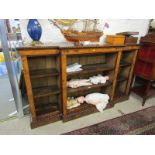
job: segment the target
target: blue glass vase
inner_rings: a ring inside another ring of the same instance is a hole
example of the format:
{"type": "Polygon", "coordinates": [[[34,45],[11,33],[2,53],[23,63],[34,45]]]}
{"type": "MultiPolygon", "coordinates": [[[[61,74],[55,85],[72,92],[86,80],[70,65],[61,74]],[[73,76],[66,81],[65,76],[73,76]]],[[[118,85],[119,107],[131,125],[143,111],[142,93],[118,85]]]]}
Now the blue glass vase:
{"type": "Polygon", "coordinates": [[[42,33],[42,29],[40,24],[39,23],[37,19],[29,19],[28,25],[27,26],[27,30],[29,35],[32,39],[34,41],[39,41],[41,37],[42,33]]]}

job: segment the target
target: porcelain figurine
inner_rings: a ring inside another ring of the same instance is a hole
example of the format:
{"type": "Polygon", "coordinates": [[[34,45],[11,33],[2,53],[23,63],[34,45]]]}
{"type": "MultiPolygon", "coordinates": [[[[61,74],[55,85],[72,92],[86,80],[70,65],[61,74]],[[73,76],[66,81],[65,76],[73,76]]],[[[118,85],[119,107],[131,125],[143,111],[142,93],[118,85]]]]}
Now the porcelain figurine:
{"type": "Polygon", "coordinates": [[[77,88],[83,86],[87,86],[92,85],[92,84],[89,79],[73,79],[67,82],[67,86],[73,88],[77,88]]]}
{"type": "Polygon", "coordinates": [[[70,109],[80,106],[80,103],[76,100],[78,99],[76,99],[72,97],[70,97],[72,98],[68,97],[67,102],[67,109],[70,109]]]}
{"type": "Polygon", "coordinates": [[[84,103],[85,102],[89,104],[95,105],[97,109],[101,112],[103,112],[103,110],[107,105],[109,101],[109,96],[107,94],[97,93],[93,93],[89,94],[84,97],[81,96],[79,99],[77,99],[79,103],[84,103]]]}
{"type": "Polygon", "coordinates": [[[82,68],[82,65],[77,63],[73,63],[75,64],[69,65],[67,67],[67,73],[69,72],[73,72],[80,71],[82,70],[81,66],[82,68]]]}
{"type": "Polygon", "coordinates": [[[93,84],[97,84],[102,83],[102,84],[106,83],[107,80],[109,80],[109,76],[103,76],[100,74],[96,76],[94,76],[89,78],[91,83],[93,84]]]}
{"type": "Polygon", "coordinates": [[[73,79],[67,82],[67,86],[71,88],[77,88],[83,86],[89,86],[93,84],[97,84],[101,83],[102,84],[106,83],[107,80],[109,80],[109,76],[103,76],[99,74],[98,76],[94,76],[89,78],[90,79],[73,79]]]}

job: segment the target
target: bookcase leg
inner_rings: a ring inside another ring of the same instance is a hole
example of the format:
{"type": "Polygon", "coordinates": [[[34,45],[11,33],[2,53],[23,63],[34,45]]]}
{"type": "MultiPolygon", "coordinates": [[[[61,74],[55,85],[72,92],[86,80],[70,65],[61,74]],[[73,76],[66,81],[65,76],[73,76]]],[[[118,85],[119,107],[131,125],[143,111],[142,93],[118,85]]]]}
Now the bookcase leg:
{"type": "Polygon", "coordinates": [[[151,81],[148,81],[145,92],[143,99],[142,106],[144,106],[149,93],[151,86],[151,81]]]}

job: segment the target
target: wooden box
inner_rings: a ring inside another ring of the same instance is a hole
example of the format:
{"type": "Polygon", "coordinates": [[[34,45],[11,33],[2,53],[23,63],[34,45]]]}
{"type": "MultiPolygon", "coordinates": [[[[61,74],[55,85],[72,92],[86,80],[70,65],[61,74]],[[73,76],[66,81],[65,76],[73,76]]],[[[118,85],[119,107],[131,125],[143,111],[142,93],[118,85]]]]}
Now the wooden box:
{"type": "Polygon", "coordinates": [[[125,44],[134,44],[135,43],[136,44],[138,40],[138,37],[126,36],[125,39],[125,44]]]}
{"type": "Polygon", "coordinates": [[[124,45],[125,37],[126,36],[120,35],[107,35],[105,41],[107,43],[115,45],[124,45]]]}
{"type": "Polygon", "coordinates": [[[125,36],[125,44],[136,44],[138,39],[138,37],[134,37],[131,35],[137,35],[140,33],[138,32],[127,31],[125,32],[117,33],[117,35],[121,35],[125,36]]]}

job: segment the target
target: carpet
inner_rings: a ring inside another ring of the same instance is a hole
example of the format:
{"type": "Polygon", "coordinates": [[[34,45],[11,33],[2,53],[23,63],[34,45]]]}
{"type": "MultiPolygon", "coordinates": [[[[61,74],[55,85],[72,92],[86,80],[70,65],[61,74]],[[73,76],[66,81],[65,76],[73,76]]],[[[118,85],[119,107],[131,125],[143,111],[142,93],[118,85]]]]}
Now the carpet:
{"type": "Polygon", "coordinates": [[[155,106],[153,106],[133,113],[127,114],[123,116],[119,117],[109,120],[96,124],[80,129],[63,134],[66,135],[155,135],[155,106]]]}

